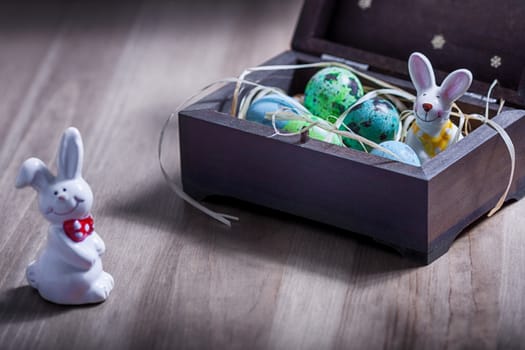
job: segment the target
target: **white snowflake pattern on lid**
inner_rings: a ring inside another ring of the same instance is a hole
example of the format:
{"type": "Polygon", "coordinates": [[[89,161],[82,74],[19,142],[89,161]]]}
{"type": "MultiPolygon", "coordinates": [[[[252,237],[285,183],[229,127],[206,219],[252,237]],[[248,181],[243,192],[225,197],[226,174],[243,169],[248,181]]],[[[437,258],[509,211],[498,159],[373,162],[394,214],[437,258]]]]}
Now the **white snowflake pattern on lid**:
{"type": "Polygon", "coordinates": [[[444,45],[445,45],[446,41],[443,35],[441,34],[437,34],[432,38],[431,43],[434,49],[437,50],[443,49],[444,45]]]}
{"type": "Polygon", "coordinates": [[[502,60],[500,56],[496,55],[495,55],[490,59],[490,63],[491,67],[498,69],[502,64],[502,60]]]}
{"type": "Polygon", "coordinates": [[[363,10],[365,10],[371,7],[372,3],[372,0],[359,0],[358,2],[358,6],[363,10]]]}

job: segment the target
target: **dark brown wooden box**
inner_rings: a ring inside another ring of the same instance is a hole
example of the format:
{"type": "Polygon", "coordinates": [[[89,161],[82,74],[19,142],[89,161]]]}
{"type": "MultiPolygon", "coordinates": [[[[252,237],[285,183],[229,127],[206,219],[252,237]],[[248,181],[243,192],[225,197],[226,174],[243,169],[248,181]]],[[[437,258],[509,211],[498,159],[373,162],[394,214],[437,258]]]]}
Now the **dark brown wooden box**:
{"type": "MultiPolygon", "coordinates": [[[[498,134],[487,125],[480,126],[461,141],[418,168],[365,153],[313,140],[301,142],[299,138],[268,137],[274,133],[272,128],[232,117],[229,113],[234,86],[227,86],[179,113],[181,173],[184,190],[198,200],[210,195],[228,196],[322,222],[373,238],[425,263],[429,263],[446,252],[459,233],[468,225],[489,211],[505,190],[510,172],[510,159],[505,145],[498,134]]],[[[368,65],[368,73],[405,88],[411,88],[407,72],[407,59],[412,51],[421,51],[430,58],[437,72],[438,83],[451,70],[464,67],[472,70],[475,80],[471,88],[473,95],[464,97],[461,102],[464,112],[482,112],[484,104],[476,95],[484,95],[493,79],[498,79],[500,84],[492,96],[507,101],[507,109],[492,119],[506,129],[513,141],[516,151],[516,171],[508,199],[520,199],[525,193],[525,111],[521,109],[525,104],[525,4],[520,0],[494,2],[439,0],[413,2],[406,0],[384,1],[320,1],[306,0],[293,40],[292,50],[275,57],[264,64],[288,64],[317,62],[324,53],[368,65]],[[444,36],[445,44],[441,49],[435,49],[431,42],[436,35],[444,36]]],[[[250,78],[267,85],[278,86],[292,94],[303,90],[312,70],[260,72],[250,78]]]]}

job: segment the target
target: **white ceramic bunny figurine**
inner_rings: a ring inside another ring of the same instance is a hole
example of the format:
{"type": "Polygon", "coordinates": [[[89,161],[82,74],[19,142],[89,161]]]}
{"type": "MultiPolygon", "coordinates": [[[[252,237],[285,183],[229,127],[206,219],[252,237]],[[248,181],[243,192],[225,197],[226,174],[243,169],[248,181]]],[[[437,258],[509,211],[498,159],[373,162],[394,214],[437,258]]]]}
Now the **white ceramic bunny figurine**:
{"type": "Polygon", "coordinates": [[[472,73],[466,69],[460,69],[451,73],[446,77],[441,86],[436,86],[434,72],[430,61],[423,54],[415,52],[410,56],[408,66],[411,79],[417,92],[417,97],[414,105],[415,121],[407,133],[407,144],[413,148],[423,163],[444,150],[451,144],[459,130],[449,119],[453,102],[460,98],[470,87],[472,80],[472,73]]]}
{"type": "Polygon", "coordinates": [[[56,177],[52,175],[46,166],[39,158],[29,158],[23,163],[16,181],[16,187],[20,188],[30,185],[38,192],[39,208],[42,214],[51,224],[49,228],[47,242],[40,254],[39,258],[27,267],[26,276],[30,285],[38,290],[43,299],[60,304],[81,304],[98,303],[106,300],[114,285],[113,277],[104,271],[100,257],[105,251],[105,244],[94,230],[93,219],[90,214],[93,201],[93,194],[90,187],[82,177],[81,172],[83,161],[83,144],[79,131],[71,126],[63,134],[59,148],[57,160],[58,173],[56,177]]]}

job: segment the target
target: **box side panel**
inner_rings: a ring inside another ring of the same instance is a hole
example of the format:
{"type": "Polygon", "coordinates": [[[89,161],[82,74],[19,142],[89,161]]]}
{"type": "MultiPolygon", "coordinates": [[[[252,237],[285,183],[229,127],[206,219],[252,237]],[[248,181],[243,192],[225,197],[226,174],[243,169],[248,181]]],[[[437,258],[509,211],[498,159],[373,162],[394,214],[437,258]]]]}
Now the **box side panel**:
{"type": "Polygon", "coordinates": [[[217,195],[229,196],[357,232],[394,246],[409,249],[427,255],[427,184],[424,180],[335,156],[329,150],[340,147],[311,140],[302,145],[292,144],[284,141],[253,134],[223,123],[251,123],[228,118],[216,113],[214,117],[222,123],[216,123],[182,114],[179,120],[180,130],[182,179],[185,190],[196,196],[217,195]],[[318,144],[323,151],[315,150],[318,144]]]}
{"type": "MultiPolygon", "coordinates": [[[[454,151],[457,158],[454,162],[432,176],[429,185],[429,235],[430,250],[439,249],[447,249],[457,235],[467,226],[487,212],[495,205],[505,189],[509,178],[511,163],[507,149],[501,137],[488,126],[482,126],[448,151],[454,151]]],[[[525,187],[525,143],[522,136],[525,132],[525,112],[515,110],[504,113],[496,118],[499,124],[505,127],[514,144],[516,152],[516,168],[513,183],[507,199],[514,198],[522,198],[525,187]]],[[[440,159],[435,158],[431,162],[439,165],[440,159]]],[[[442,155],[444,160],[448,155],[441,154],[442,155]]]]}

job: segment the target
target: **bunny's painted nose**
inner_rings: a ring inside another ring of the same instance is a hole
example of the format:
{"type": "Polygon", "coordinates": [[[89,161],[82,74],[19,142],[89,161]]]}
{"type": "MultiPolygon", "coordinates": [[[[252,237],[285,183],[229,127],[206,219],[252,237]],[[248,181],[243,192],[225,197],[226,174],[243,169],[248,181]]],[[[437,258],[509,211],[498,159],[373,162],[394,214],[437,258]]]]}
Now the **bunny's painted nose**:
{"type": "Polygon", "coordinates": [[[66,197],[62,195],[60,195],[59,197],[58,195],[58,200],[63,201],[67,198],[66,197]]]}
{"type": "Polygon", "coordinates": [[[423,103],[422,106],[425,111],[426,112],[430,111],[433,107],[432,104],[428,103],[423,103]]]}

